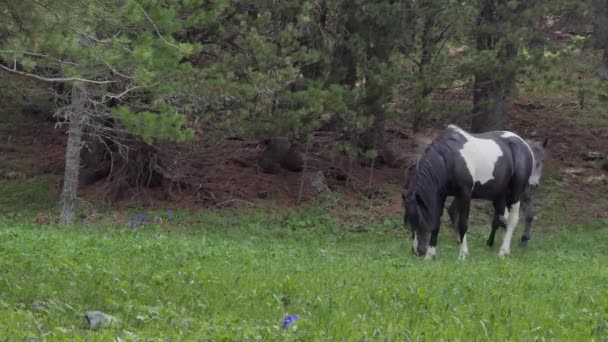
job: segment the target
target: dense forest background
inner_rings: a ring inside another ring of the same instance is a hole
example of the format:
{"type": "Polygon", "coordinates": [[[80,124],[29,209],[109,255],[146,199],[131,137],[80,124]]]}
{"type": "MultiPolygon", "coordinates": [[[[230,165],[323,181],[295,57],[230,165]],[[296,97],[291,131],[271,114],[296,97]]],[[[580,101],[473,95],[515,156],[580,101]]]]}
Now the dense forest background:
{"type": "Polygon", "coordinates": [[[477,133],[495,129],[513,129],[527,138],[552,138],[552,146],[568,148],[556,160],[567,166],[576,166],[582,152],[594,159],[606,142],[608,83],[608,0],[585,0],[371,1],[318,0],[306,1],[222,0],[118,0],[106,1],[84,0],[0,0],[0,114],[3,154],[11,156],[12,163],[0,164],[4,177],[28,177],[28,173],[56,173],[61,199],[61,223],[72,223],[86,188],[96,185],[88,197],[116,202],[143,197],[212,207],[280,198],[281,193],[297,203],[311,196],[342,187],[367,198],[382,196],[382,187],[389,183],[403,187],[404,173],[419,142],[451,122],[477,133]],[[10,171],[26,154],[31,160],[22,173],[10,171]],[[581,140],[560,139],[560,132],[578,133],[581,140]],[[573,112],[585,128],[573,127],[573,112]]]}

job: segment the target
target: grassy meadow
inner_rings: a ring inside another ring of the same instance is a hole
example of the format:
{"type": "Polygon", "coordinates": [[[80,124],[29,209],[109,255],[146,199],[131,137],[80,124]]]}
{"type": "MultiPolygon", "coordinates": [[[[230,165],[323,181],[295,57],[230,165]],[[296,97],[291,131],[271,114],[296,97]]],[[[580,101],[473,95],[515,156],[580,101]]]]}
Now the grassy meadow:
{"type": "Polygon", "coordinates": [[[104,222],[67,228],[34,225],[18,218],[0,218],[0,340],[141,340],[286,341],[290,340],[439,341],[553,340],[606,341],[608,336],[608,261],[605,251],[608,241],[607,222],[558,228],[552,234],[534,235],[527,251],[520,250],[515,241],[510,258],[501,261],[493,250],[484,245],[488,228],[474,226],[470,235],[471,258],[463,262],[457,260],[458,247],[450,231],[442,229],[437,259],[431,262],[415,258],[410,251],[410,244],[397,216],[367,227],[366,232],[353,233],[318,206],[280,214],[261,209],[244,213],[221,211],[193,214],[177,212],[161,224],[150,223],[136,229],[104,222]],[[89,331],[83,313],[98,309],[117,318],[119,323],[107,328],[89,331]],[[284,331],[281,320],[288,314],[296,314],[301,318],[284,331]]]}

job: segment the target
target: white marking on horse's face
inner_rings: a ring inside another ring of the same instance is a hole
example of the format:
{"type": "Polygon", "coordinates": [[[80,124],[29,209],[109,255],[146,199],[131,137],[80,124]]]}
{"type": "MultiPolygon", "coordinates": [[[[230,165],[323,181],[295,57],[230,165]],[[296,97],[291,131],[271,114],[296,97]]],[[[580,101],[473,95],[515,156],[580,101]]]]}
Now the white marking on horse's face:
{"type": "Polygon", "coordinates": [[[542,144],[535,142],[528,142],[528,147],[529,145],[533,152],[534,164],[532,172],[529,180],[529,184],[536,187],[540,186],[540,180],[542,176],[542,172],[545,156],[545,148],[547,145],[546,141],[542,144]]]}
{"type": "Polygon", "coordinates": [[[430,246],[429,246],[426,253],[425,258],[426,260],[430,260],[435,258],[436,254],[436,247],[430,246]]]}
{"type": "Polygon", "coordinates": [[[519,216],[520,202],[517,202],[512,205],[508,215],[507,228],[503,238],[503,242],[498,254],[501,258],[506,256],[506,255],[510,254],[510,250],[511,240],[514,232],[519,220],[519,216]]]}
{"type": "Polygon", "coordinates": [[[535,168],[535,172],[533,172],[529,180],[529,184],[534,186],[538,186],[540,182],[541,175],[541,171],[536,171],[536,169],[535,168]]]}
{"type": "Polygon", "coordinates": [[[538,186],[540,184],[540,180],[542,175],[542,171],[543,165],[539,163],[534,165],[531,175],[529,179],[529,184],[534,186],[538,186]]]}
{"type": "Polygon", "coordinates": [[[514,133],[510,132],[504,132],[501,136],[505,138],[513,137],[519,139],[526,146],[530,153],[532,160],[532,169],[531,174],[529,180],[529,184],[532,185],[537,186],[540,181],[542,168],[542,164],[537,165],[536,162],[534,153],[532,149],[528,143],[522,138],[518,135],[514,133]]]}
{"type": "Polygon", "coordinates": [[[458,259],[461,260],[465,260],[469,253],[468,248],[466,234],[466,232],[462,239],[461,245],[460,246],[460,250],[458,259]]]}
{"type": "Polygon", "coordinates": [[[473,179],[473,183],[478,182],[484,184],[493,179],[493,176],[495,165],[499,157],[500,157],[504,154],[497,143],[490,139],[476,138],[465,131],[453,125],[448,126],[458,131],[461,135],[465,137],[466,141],[461,150],[460,153],[464,160],[467,168],[473,179]]]}

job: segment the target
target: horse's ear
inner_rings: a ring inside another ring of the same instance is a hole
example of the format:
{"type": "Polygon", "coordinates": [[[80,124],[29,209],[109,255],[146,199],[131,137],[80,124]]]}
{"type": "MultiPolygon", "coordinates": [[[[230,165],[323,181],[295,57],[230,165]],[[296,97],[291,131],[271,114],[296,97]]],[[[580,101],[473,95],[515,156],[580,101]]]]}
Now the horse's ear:
{"type": "Polygon", "coordinates": [[[549,138],[545,138],[545,139],[542,144],[542,147],[545,148],[547,147],[549,142],[549,138]]]}

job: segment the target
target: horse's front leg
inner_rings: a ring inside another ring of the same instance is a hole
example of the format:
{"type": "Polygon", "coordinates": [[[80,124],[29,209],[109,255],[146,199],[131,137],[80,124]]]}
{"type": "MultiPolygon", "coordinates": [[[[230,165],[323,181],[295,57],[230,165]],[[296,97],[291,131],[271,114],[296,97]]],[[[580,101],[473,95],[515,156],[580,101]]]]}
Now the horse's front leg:
{"type": "Polygon", "coordinates": [[[469,255],[467,240],[466,236],[468,228],[468,221],[470,208],[471,196],[470,192],[466,192],[460,196],[458,200],[459,205],[458,224],[458,231],[460,239],[460,250],[458,260],[464,260],[469,255]]]}
{"type": "Polygon", "coordinates": [[[491,247],[493,246],[497,229],[501,226],[506,227],[506,221],[508,216],[508,212],[506,210],[505,199],[501,198],[493,201],[494,211],[493,219],[491,226],[491,231],[487,243],[488,246],[491,247]]]}
{"type": "Polygon", "coordinates": [[[431,259],[435,258],[437,251],[438,237],[440,229],[441,221],[441,217],[443,213],[445,201],[445,197],[442,197],[438,205],[437,219],[430,236],[429,247],[426,254],[425,259],[431,259]]]}
{"type": "Polygon", "coordinates": [[[452,230],[455,235],[457,242],[460,243],[460,238],[458,230],[459,205],[458,201],[458,197],[454,197],[449,207],[448,208],[448,213],[451,225],[452,230]]]}

